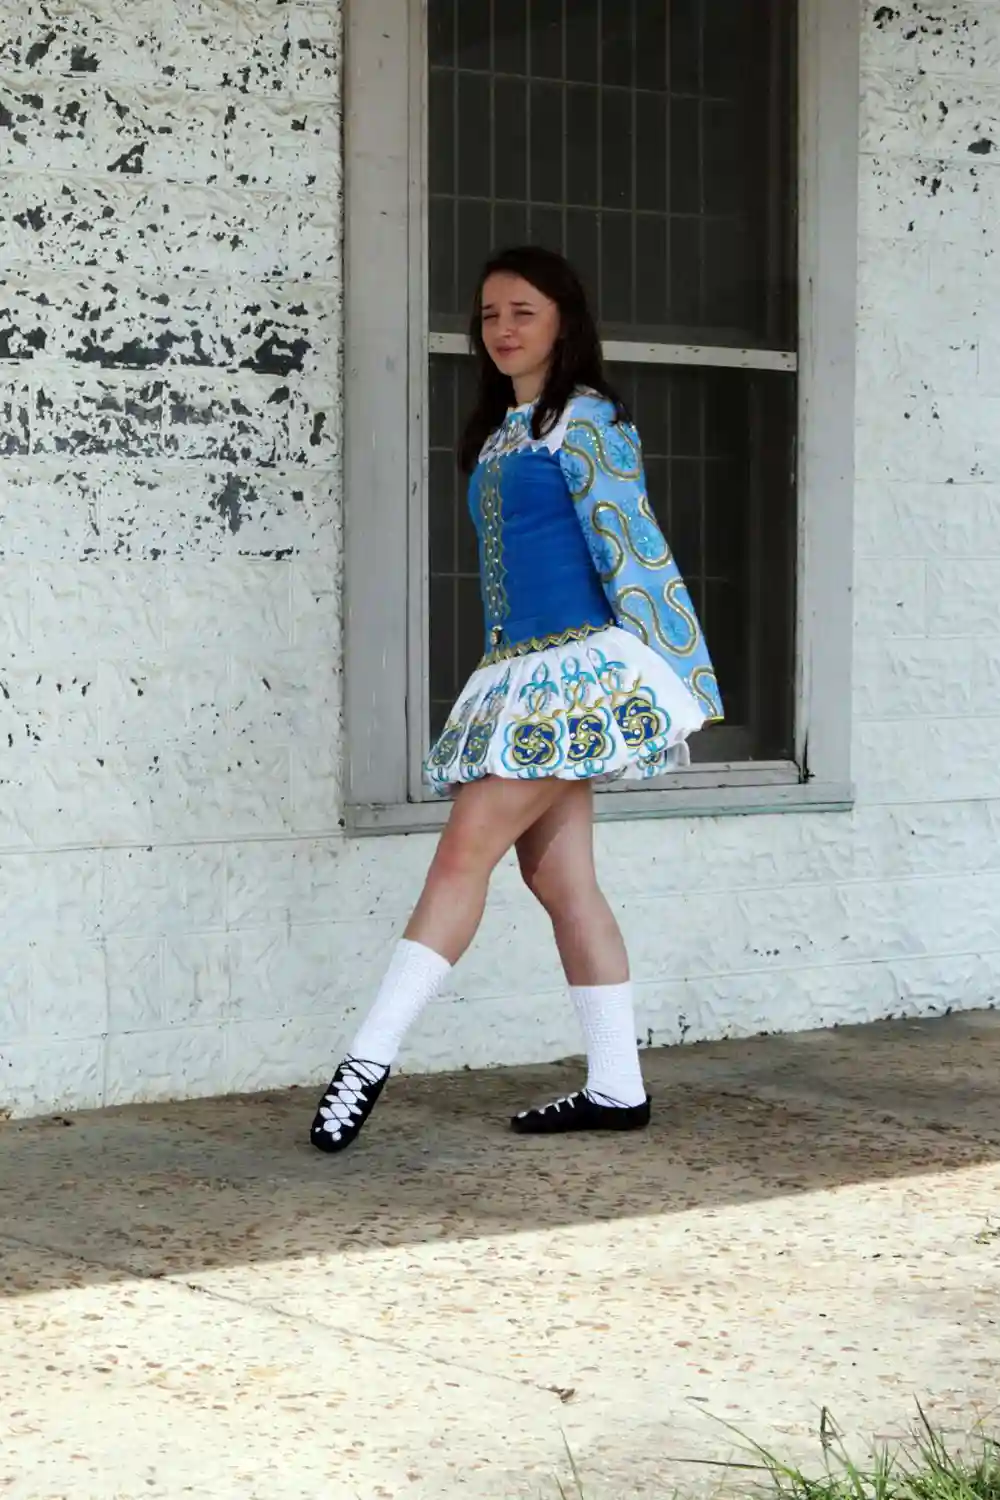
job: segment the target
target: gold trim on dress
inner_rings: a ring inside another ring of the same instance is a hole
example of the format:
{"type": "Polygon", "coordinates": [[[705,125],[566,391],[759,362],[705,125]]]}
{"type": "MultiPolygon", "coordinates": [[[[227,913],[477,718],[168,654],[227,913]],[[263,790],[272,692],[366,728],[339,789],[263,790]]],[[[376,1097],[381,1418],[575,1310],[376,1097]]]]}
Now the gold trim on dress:
{"type": "Polygon", "coordinates": [[[489,615],[498,622],[495,628],[503,629],[500,624],[509,614],[509,601],[507,596],[503,533],[504,529],[503,501],[499,465],[491,460],[480,482],[479,499],[482,533],[482,582],[484,598],[489,615]]]}
{"type": "Polygon", "coordinates": [[[477,670],[492,665],[536,652],[567,645],[571,643],[584,640],[611,627],[615,621],[609,620],[601,625],[585,625],[570,628],[563,632],[542,637],[528,639],[512,646],[498,647],[482,657],[477,670]]]}

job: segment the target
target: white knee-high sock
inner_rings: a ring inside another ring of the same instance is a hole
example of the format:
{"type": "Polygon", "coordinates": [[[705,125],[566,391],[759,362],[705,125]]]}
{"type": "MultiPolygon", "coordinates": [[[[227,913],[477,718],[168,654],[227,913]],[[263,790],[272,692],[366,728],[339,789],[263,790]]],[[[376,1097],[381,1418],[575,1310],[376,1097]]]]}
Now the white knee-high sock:
{"type": "Polygon", "coordinates": [[[398,942],[372,1008],[353,1039],[346,1055],[387,1068],[393,1063],[406,1031],[440,988],[452,967],[443,957],[424,945],[404,938],[398,942]]]}
{"type": "Polygon", "coordinates": [[[646,1095],[639,1059],[635,1030],[632,984],[628,982],[622,984],[584,987],[570,986],[570,992],[584,1033],[588,1066],[587,1092],[602,1102],[613,1102],[622,1106],[632,1107],[645,1103],[646,1095]]]}

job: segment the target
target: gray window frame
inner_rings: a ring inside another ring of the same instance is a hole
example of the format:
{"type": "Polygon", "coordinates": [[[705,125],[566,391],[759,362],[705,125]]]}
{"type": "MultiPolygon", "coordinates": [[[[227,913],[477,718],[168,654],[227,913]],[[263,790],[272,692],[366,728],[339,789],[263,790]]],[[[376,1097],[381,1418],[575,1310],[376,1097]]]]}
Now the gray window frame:
{"type": "MultiPolygon", "coordinates": [[[[345,452],[344,701],[346,742],[345,823],[356,834],[440,828],[448,803],[415,800],[427,706],[427,371],[431,340],[427,320],[426,61],[424,0],[346,0],[345,161],[345,452]]],[[[598,797],[598,817],[615,819],[847,809],[853,805],[851,778],[853,533],[860,11],[840,0],[800,0],[799,77],[799,346],[795,755],[794,761],[703,764],[642,790],[609,789],[598,797]]],[[[678,363],[717,362],[717,351],[680,347],[670,352],[678,363]]],[[[729,351],[734,362],[749,351],[729,351]]],[[[663,358],[654,346],[645,357],[663,358]]]]}

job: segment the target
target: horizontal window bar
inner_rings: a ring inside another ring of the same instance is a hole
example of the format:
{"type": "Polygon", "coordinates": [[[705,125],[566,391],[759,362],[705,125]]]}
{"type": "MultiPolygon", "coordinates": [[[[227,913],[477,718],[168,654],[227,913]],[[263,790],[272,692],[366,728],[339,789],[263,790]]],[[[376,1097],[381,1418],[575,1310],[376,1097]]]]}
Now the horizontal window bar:
{"type": "Polygon", "coordinates": [[[567,196],[554,197],[514,195],[481,193],[439,189],[429,194],[431,202],[453,205],[475,204],[484,207],[495,206],[509,208],[565,210],[570,209],[597,215],[607,215],[616,219],[630,218],[637,221],[703,223],[718,227],[727,224],[742,224],[746,222],[747,214],[739,209],[724,210],[665,208],[625,207],[579,200],[567,196]]]}
{"type": "Polygon", "coordinates": [[[687,101],[700,104],[714,104],[732,106],[736,101],[733,96],[688,90],[615,83],[599,83],[595,80],[471,66],[446,62],[433,62],[430,67],[431,74],[464,76],[487,81],[492,79],[542,84],[608,95],[642,96],[673,101],[687,101]]]}
{"type": "MultiPolygon", "coordinates": [[[[720,346],[648,343],[616,340],[603,343],[603,354],[608,363],[701,366],[795,372],[798,366],[797,353],[790,351],[733,348],[720,346]]],[[[468,355],[470,351],[467,336],[459,333],[430,333],[429,338],[429,353],[454,356],[468,355]]]]}

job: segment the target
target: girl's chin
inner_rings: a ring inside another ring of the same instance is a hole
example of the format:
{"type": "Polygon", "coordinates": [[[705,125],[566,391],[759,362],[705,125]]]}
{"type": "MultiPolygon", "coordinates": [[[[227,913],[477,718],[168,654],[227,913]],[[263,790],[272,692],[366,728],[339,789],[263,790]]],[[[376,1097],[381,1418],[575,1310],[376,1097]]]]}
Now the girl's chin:
{"type": "Polygon", "coordinates": [[[513,379],[517,379],[530,374],[531,369],[515,358],[494,357],[494,363],[501,373],[513,379]]]}

